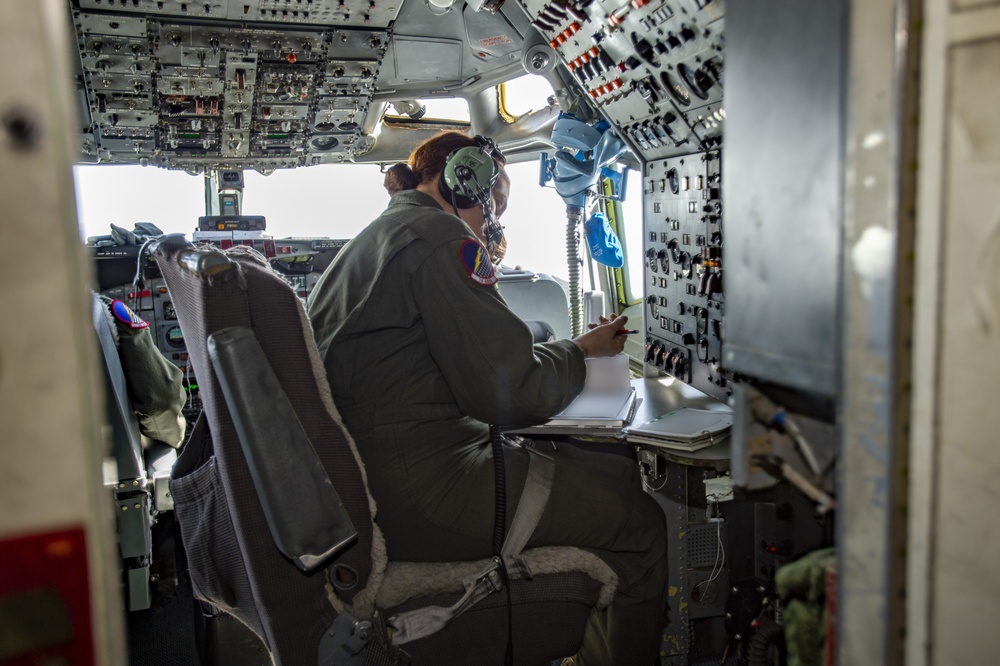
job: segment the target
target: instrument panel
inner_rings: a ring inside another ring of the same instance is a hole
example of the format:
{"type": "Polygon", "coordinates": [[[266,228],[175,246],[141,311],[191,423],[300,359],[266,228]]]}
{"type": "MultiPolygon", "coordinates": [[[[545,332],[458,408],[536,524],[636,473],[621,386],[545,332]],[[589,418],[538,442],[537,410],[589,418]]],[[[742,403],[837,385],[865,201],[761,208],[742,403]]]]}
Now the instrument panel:
{"type": "Polygon", "coordinates": [[[725,116],[723,105],[725,0],[634,0],[623,5],[612,0],[577,2],[570,0],[521,0],[536,29],[540,30],[574,77],[581,92],[599,114],[611,122],[637,155],[645,161],[715,149],[721,145],[725,116]]]}
{"type": "Polygon", "coordinates": [[[643,163],[643,243],[644,281],[645,363],[651,371],[669,374],[722,401],[730,395],[733,376],[721,366],[724,328],[722,190],[721,155],[726,113],[723,105],[725,4],[723,0],[635,0],[622,6],[614,1],[522,0],[526,12],[571,73],[581,95],[596,116],[604,117],[643,163]]]}
{"type": "Polygon", "coordinates": [[[266,173],[275,169],[346,161],[371,146],[360,130],[367,117],[379,68],[400,3],[365,0],[210,2],[79,0],[72,11],[80,52],[78,87],[81,111],[86,110],[80,149],[94,161],[148,165],[199,172],[215,169],[253,168],[266,173]]]}
{"type": "Polygon", "coordinates": [[[710,151],[648,162],[645,167],[643,216],[645,221],[643,253],[645,282],[644,315],[647,331],[644,362],[718,399],[725,400],[731,393],[731,375],[722,369],[722,347],[725,309],[722,248],[723,236],[721,196],[722,177],[720,151],[710,151]]]}

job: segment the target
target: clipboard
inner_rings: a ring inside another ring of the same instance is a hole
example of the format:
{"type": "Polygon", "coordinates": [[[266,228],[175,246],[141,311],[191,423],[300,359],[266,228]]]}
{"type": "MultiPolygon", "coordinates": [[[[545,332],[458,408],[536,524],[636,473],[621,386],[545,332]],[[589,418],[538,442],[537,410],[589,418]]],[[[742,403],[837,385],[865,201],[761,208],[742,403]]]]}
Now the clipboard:
{"type": "Polygon", "coordinates": [[[687,451],[693,451],[710,447],[723,441],[729,437],[733,419],[732,412],[728,410],[702,410],[690,408],[682,408],[660,416],[650,422],[626,428],[625,432],[628,442],[687,451]]]}

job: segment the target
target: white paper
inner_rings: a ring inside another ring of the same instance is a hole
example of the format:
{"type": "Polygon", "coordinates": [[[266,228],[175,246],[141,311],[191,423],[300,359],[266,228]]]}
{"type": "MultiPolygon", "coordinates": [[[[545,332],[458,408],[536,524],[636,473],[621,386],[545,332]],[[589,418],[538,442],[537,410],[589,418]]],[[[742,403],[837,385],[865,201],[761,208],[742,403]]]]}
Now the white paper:
{"type": "Polygon", "coordinates": [[[587,369],[587,374],[582,395],[597,393],[627,393],[630,388],[630,380],[628,355],[620,354],[612,357],[596,357],[586,359],[587,369]]]}

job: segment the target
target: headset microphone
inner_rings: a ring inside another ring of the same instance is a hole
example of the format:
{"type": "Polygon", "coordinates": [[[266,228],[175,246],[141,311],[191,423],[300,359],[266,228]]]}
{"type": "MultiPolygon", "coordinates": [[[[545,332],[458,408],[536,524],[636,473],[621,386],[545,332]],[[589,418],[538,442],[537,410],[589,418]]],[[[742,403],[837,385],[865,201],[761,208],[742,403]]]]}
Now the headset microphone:
{"type": "Polygon", "coordinates": [[[487,250],[490,257],[496,264],[500,261],[497,252],[504,236],[503,229],[496,217],[491,203],[483,205],[483,210],[485,221],[483,228],[483,236],[486,240],[487,250]]]}

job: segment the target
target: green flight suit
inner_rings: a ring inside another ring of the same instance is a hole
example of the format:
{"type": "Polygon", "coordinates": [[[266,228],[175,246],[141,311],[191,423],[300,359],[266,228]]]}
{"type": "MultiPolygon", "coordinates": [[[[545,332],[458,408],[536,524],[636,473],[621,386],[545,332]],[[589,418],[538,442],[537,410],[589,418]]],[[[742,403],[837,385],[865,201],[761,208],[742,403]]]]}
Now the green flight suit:
{"type": "MultiPolygon", "coordinates": [[[[433,198],[411,189],[394,195],[388,209],[345,247],[318,282],[306,304],[335,402],[365,461],[370,488],[378,506],[377,522],[386,536],[390,560],[451,561],[490,557],[493,522],[494,482],[488,423],[525,425],[543,422],[562,409],[582,390],[586,369],[582,353],[570,339],[533,345],[528,327],[508,309],[495,284],[497,279],[482,247],[460,219],[443,211],[433,198]]],[[[664,619],[666,575],[665,513],[641,488],[635,462],[622,456],[599,455],[561,444],[556,452],[546,443],[557,463],[550,501],[528,546],[575,545],[600,554],[619,574],[619,590],[608,612],[595,613],[577,659],[580,664],[651,664],[658,650],[664,619]]],[[[506,451],[508,518],[513,514],[527,471],[527,452],[513,447],[506,451]]]]}
{"type": "Polygon", "coordinates": [[[137,418],[140,432],[150,439],[162,442],[176,448],[182,443],[187,423],[181,413],[186,401],[182,371],[162,355],[156,346],[147,324],[119,301],[118,307],[112,299],[98,294],[106,309],[109,323],[112,328],[127,387],[132,408],[137,418]]]}

